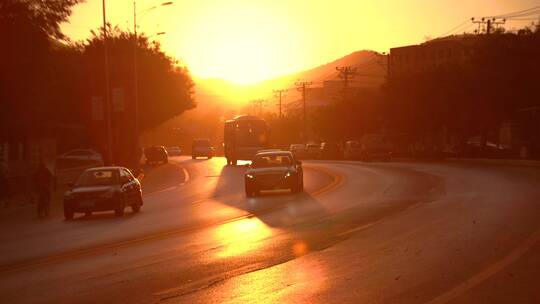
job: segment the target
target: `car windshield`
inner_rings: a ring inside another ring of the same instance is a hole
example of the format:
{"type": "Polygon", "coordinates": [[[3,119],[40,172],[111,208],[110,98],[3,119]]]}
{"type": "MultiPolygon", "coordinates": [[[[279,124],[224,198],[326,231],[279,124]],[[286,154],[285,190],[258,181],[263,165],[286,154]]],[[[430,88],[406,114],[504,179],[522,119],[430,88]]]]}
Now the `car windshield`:
{"type": "Polygon", "coordinates": [[[252,167],[256,168],[279,167],[283,167],[290,166],[292,162],[290,157],[287,155],[263,155],[259,156],[256,156],[253,161],[252,163],[252,167]]]}
{"type": "Polygon", "coordinates": [[[96,186],[113,185],[118,183],[118,172],[115,170],[90,170],[92,171],[87,171],[82,174],[78,179],[75,185],[78,186],[96,186]]]}
{"type": "Polygon", "coordinates": [[[207,140],[197,140],[193,142],[193,146],[202,147],[210,147],[210,142],[207,140]]]}

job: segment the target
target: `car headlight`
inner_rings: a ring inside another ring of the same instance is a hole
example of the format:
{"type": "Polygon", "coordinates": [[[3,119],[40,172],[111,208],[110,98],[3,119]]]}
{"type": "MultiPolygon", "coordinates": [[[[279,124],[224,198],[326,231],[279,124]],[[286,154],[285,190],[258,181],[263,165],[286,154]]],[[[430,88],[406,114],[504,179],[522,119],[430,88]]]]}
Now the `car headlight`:
{"type": "Polygon", "coordinates": [[[290,171],[285,174],[285,178],[287,178],[291,176],[292,175],[290,171]]]}
{"type": "Polygon", "coordinates": [[[246,174],[246,177],[250,179],[253,179],[255,177],[251,174],[246,174]]]}
{"type": "Polygon", "coordinates": [[[105,192],[100,194],[99,197],[102,198],[111,198],[113,197],[115,193],[114,190],[109,190],[105,192]]]}

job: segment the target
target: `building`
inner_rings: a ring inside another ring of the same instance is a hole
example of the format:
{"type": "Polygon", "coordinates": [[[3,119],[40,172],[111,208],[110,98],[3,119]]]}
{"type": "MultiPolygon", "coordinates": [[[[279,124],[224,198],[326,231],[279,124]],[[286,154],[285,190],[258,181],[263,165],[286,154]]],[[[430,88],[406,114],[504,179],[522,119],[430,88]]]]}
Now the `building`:
{"type": "MultiPolygon", "coordinates": [[[[344,90],[344,84],[342,80],[325,80],[322,87],[315,87],[307,89],[306,98],[306,106],[311,108],[325,106],[334,103],[334,102],[343,98],[344,90]]],[[[360,86],[357,84],[352,84],[347,88],[347,93],[350,98],[357,100],[375,95],[379,90],[379,88],[375,86],[360,86]]]]}
{"type": "Polygon", "coordinates": [[[454,65],[461,65],[465,64],[474,52],[474,46],[477,40],[474,36],[465,35],[463,36],[453,36],[429,41],[418,45],[414,45],[392,48],[390,51],[388,75],[392,78],[398,78],[421,73],[425,71],[443,66],[454,65]]]}

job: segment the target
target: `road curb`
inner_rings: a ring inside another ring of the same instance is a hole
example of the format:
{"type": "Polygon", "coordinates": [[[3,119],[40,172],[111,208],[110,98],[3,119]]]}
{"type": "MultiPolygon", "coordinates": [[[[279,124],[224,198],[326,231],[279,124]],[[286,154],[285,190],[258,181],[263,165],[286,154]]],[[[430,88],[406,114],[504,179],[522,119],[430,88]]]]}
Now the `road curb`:
{"type": "Polygon", "coordinates": [[[456,162],[469,162],[473,163],[492,164],[500,165],[521,166],[536,167],[540,167],[540,160],[536,160],[514,159],[484,159],[464,158],[446,158],[445,161],[456,162]]]}
{"type": "Polygon", "coordinates": [[[395,162],[437,162],[460,163],[466,163],[487,164],[498,165],[517,166],[540,167],[540,160],[516,159],[499,159],[477,158],[450,158],[428,159],[410,158],[401,157],[391,159],[395,162]]]}

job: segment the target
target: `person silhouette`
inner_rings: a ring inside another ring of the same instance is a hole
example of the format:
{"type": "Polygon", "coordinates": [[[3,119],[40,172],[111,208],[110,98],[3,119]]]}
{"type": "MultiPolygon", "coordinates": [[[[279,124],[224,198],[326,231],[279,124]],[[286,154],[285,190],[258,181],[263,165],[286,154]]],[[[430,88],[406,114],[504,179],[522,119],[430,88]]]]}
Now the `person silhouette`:
{"type": "Polygon", "coordinates": [[[37,204],[37,209],[38,217],[44,217],[48,216],[50,210],[51,188],[53,177],[51,173],[44,163],[40,162],[34,175],[34,184],[38,199],[37,204]]]}

